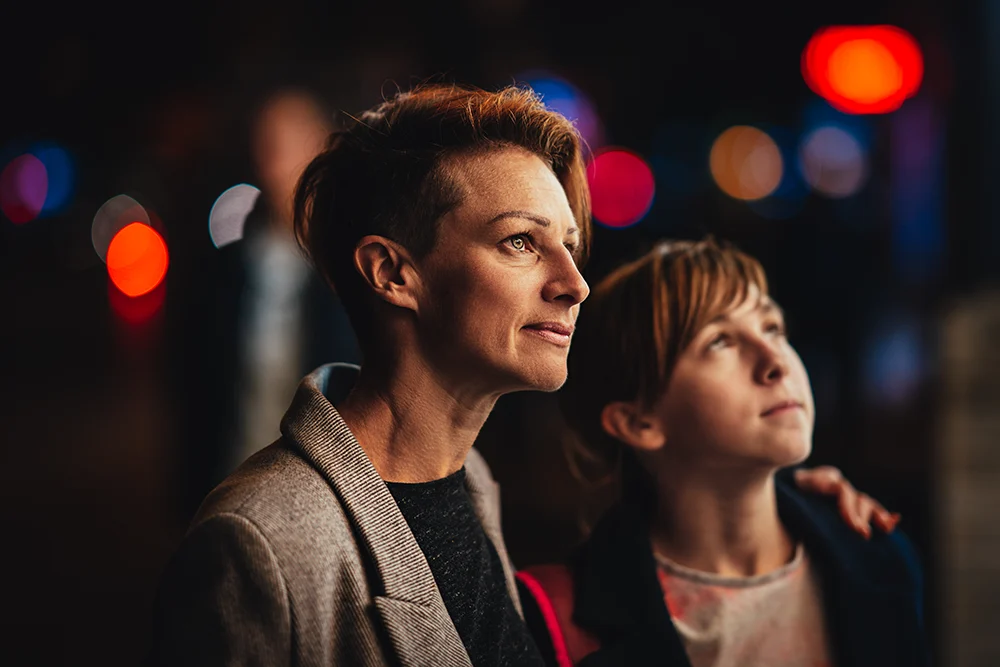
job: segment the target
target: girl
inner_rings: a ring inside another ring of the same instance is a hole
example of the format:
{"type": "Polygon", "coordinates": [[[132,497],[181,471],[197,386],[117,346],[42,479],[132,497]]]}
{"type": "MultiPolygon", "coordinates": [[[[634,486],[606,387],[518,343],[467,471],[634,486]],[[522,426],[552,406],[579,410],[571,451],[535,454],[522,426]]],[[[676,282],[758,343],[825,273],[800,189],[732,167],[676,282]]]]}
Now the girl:
{"type": "Polygon", "coordinates": [[[852,531],[829,498],[798,492],[785,476],[810,454],[815,405],[805,368],[786,336],[782,311],[770,297],[763,269],[753,257],[709,241],[662,243],[640,259],[618,269],[595,287],[579,320],[569,361],[569,379],[559,395],[564,413],[579,442],[572,459],[582,473],[616,469],[622,490],[620,503],[604,515],[567,565],[536,566],[518,574],[536,640],[553,664],[696,666],[922,665],[928,662],[921,612],[921,574],[913,548],[900,531],[891,531],[899,517],[875,511],[876,523],[886,532],[852,531]]]}

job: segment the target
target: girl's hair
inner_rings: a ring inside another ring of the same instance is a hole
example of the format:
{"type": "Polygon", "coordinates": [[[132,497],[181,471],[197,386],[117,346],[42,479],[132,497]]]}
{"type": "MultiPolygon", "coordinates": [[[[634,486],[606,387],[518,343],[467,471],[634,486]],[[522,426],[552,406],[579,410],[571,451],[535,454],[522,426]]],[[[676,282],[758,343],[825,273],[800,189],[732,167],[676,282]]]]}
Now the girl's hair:
{"type": "Polygon", "coordinates": [[[460,205],[465,195],[442,166],[449,157],[517,147],[537,155],[551,168],[563,187],[580,232],[579,265],[586,260],[591,236],[590,203],[581,136],[569,120],[546,107],[532,90],[511,86],[495,92],[449,84],[426,84],[401,93],[362,114],[331,134],[326,147],[306,168],[297,187],[294,203],[294,223],[297,239],[328,283],[336,290],[353,325],[364,353],[377,331],[368,288],[355,269],[353,255],[357,242],[367,234],[382,235],[403,245],[419,259],[432,250],[440,217],[460,205]]]}
{"type": "Polygon", "coordinates": [[[596,486],[619,483],[622,497],[646,510],[653,499],[651,482],[628,447],[604,431],[600,417],[605,406],[616,401],[637,401],[648,409],[664,394],[678,357],[708,322],[746,300],[752,285],[758,288],[762,296],[767,294],[766,276],[760,262],[728,244],[721,244],[709,237],[699,241],[663,241],[639,258],[616,269],[594,287],[579,317],[570,353],[568,379],[559,395],[561,410],[572,432],[567,444],[567,454],[574,473],[583,481],[596,486]]]}

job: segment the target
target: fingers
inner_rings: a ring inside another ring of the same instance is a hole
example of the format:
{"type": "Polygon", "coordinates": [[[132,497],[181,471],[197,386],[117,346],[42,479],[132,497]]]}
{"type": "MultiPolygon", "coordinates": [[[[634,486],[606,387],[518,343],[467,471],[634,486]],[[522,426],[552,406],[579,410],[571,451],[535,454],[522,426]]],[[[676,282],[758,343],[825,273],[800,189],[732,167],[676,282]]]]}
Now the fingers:
{"type": "Polygon", "coordinates": [[[797,486],[801,489],[827,495],[835,495],[840,493],[841,485],[846,482],[838,468],[831,466],[821,466],[811,469],[796,469],[794,476],[797,486]]]}
{"type": "Polygon", "coordinates": [[[872,523],[887,535],[893,531],[901,519],[901,514],[890,512],[872,497],[858,491],[843,476],[839,469],[833,466],[821,466],[811,469],[796,469],[794,476],[797,485],[801,490],[827,495],[837,495],[838,505],[843,520],[866,539],[870,537],[872,523]]]}
{"type": "Polygon", "coordinates": [[[870,539],[871,533],[870,523],[874,507],[874,501],[868,496],[862,493],[858,493],[854,502],[854,528],[858,532],[866,539],[870,539]]]}
{"type": "Polygon", "coordinates": [[[884,508],[878,505],[874,513],[874,524],[887,534],[892,533],[902,517],[899,513],[890,513],[884,508]]]}
{"type": "Polygon", "coordinates": [[[844,493],[840,493],[837,497],[838,506],[841,516],[845,523],[852,527],[855,531],[864,536],[865,535],[864,526],[856,516],[856,495],[844,493]]]}
{"type": "Polygon", "coordinates": [[[886,534],[892,533],[901,518],[900,513],[890,513],[875,499],[863,493],[859,493],[856,503],[856,518],[865,524],[866,532],[862,532],[866,539],[870,537],[870,530],[869,525],[873,523],[886,534]]]}
{"type": "Polygon", "coordinates": [[[795,472],[795,480],[800,489],[817,493],[836,496],[840,513],[844,521],[867,540],[870,536],[869,520],[874,507],[863,499],[868,497],[858,492],[842,475],[838,468],[831,466],[821,466],[813,469],[800,469],[795,472]]]}

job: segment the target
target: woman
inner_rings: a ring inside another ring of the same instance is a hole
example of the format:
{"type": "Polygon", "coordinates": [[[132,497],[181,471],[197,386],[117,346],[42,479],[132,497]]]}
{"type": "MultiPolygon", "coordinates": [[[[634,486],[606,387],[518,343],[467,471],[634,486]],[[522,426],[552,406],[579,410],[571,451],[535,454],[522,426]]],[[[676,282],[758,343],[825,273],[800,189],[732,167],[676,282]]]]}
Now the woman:
{"type": "Polygon", "coordinates": [[[295,196],[295,230],[320,274],[337,290],[363,351],[364,365],[327,364],[305,378],[282,421],[280,438],[244,463],[206,498],[161,580],[149,661],[159,665],[543,665],[522,618],[513,574],[500,531],[498,491],[487,466],[472,445],[498,397],[520,390],[554,391],[564,383],[571,329],[589,289],[578,268],[590,240],[588,197],[580,140],[570,121],[544,107],[533,92],[512,87],[495,92],[436,84],[401,93],[345,123],[304,171],[295,196]]]}
{"type": "Polygon", "coordinates": [[[690,665],[694,667],[842,665],[922,665],[928,661],[922,621],[921,574],[913,548],[901,532],[892,530],[899,516],[874,515],[883,532],[853,531],[825,497],[798,493],[781,471],[806,460],[811,449],[815,406],[805,368],[786,336],[782,311],[769,296],[765,274],[755,258],[709,241],[662,243],[641,258],[614,271],[594,289],[578,324],[560,405],[579,441],[573,458],[583,472],[616,468],[622,486],[621,501],[602,518],[566,566],[539,566],[520,573],[529,622],[550,663],[590,665],[690,665]]]}

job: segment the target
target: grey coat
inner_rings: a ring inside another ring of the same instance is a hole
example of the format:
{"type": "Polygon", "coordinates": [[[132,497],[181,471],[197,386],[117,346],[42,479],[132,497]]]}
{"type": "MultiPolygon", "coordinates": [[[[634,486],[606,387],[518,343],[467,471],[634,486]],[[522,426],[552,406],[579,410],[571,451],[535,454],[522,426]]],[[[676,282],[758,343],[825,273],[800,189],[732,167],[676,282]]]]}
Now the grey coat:
{"type": "MultiPolygon", "coordinates": [[[[161,665],[297,665],[471,665],[469,658],[441,597],[428,564],[390,492],[329,399],[345,395],[357,374],[357,367],[333,363],[318,369],[304,379],[281,425],[282,438],[249,459],[207,497],[162,578],[154,618],[151,663],[161,665]]],[[[473,449],[465,461],[467,486],[478,515],[503,564],[509,593],[520,613],[513,570],[501,535],[498,487],[482,457],[473,449]]]]}

